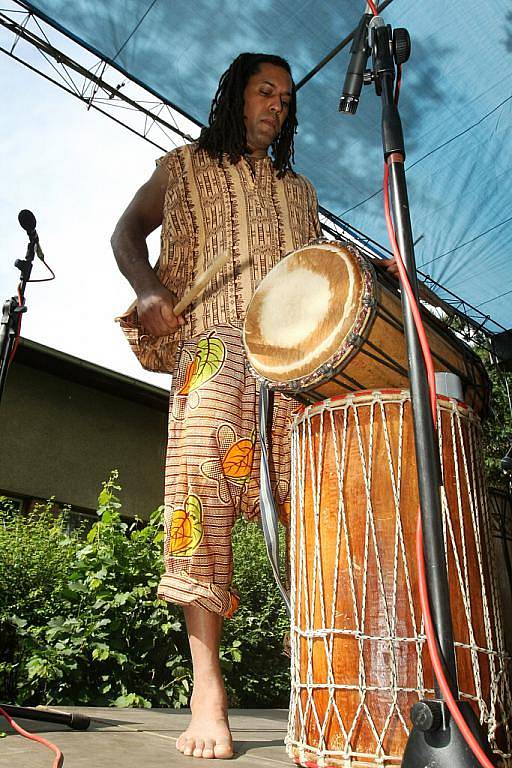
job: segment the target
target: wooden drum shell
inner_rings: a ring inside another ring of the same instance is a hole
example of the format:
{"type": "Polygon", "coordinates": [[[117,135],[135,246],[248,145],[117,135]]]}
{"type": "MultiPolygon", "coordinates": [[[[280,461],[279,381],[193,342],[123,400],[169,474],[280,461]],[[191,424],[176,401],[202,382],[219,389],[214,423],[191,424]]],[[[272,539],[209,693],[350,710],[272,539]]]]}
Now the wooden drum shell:
{"type": "MultiPolygon", "coordinates": [[[[273,389],[289,392],[306,404],[355,391],[385,387],[405,389],[408,385],[408,368],[401,302],[396,281],[381,268],[377,268],[352,244],[319,240],[288,254],[260,283],[249,305],[243,331],[243,336],[249,367],[253,375],[273,389]],[[309,302],[325,301],[325,313],[308,315],[309,302]],[[290,281],[298,278],[302,274],[302,281],[290,298],[290,281]],[[329,286],[324,299],[320,298],[325,281],[329,286]],[[278,332],[281,326],[289,328],[290,338],[286,339],[286,331],[278,332]],[[315,349],[326,347],[322,357],[315,353],[315,349]],[[328,344],[325,340],[330,334],[336,341],[328,344]],[[296,335],[295,330],[305,326],[304,330],[296,335]],[[270,322],[265,316],[275,313],[270,322]]],[[[485,414],[488,406],[489,382],[484,366],[476,354],[443,325],[434,315],[422,308],[423,319],[436,370],[455,373],[461,380],[464,400],[479,414],[485,414]]]]}
{"type": "MultiPolygon", "coordinates": [[[[296,420],[292,434],[292,513],[290,522],[292,687],[287,745],[290,756],[303,765],[358,767],[400,765],[408,734],[410,708],[419,698],[433,696],[433,675],[422,626],[416,572],[415,533],[418,499],[411,407],[407,391],[381,391],[338,398],[307,408],[296,420]]],[[[511,705],[508,658],[505,652],[491,546],[491,531],[481,464],[479,422],[469,408],[446,398],[439,398],[439,436],[446,501],[443,512],[459,686],[462,697],[487,724],[492,748],[511,767],[511,705]]]]}

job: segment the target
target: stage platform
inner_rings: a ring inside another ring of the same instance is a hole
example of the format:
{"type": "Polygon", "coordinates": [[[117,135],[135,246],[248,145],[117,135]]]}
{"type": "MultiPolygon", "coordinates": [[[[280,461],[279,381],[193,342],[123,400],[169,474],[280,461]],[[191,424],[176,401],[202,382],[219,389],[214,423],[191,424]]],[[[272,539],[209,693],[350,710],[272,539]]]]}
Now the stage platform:
{"type": "MultiPolygon", "coordinates": [[[[19,725],[48,739],[58,746],[64,753],[64,768],[163,768],[199,765],[201,760],[184,756],[176,750],[174,743],[189,721],[189,710],[90,708],[61,708],[81,712],[92,719],[88,731],[74,731],[65,726],[26,720],[17,720],[19,725]]],[[[231,760],[204,761],[209,765],[221,768],[231,765],[255,768],[293,766],[293,762],[285,755],[284,740],[287,723],[287,710],[230,710],[230,718],[235,746],[235,757],[231,760]]],[[[0,768],[50,768],[55,755],[48,748],[15,734],[5,720],[1,717],[0,730],[7,732],[7,737],[0,740],[0,768]]]]}

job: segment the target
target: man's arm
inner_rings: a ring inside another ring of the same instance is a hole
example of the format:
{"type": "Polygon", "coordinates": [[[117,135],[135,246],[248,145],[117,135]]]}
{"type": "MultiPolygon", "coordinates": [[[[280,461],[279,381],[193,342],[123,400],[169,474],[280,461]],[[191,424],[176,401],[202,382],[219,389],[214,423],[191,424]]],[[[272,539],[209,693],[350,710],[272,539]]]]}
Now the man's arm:
{"type": "Polygon", "coordinates": [[[131,284],[137,296],[137,310],[139,319],[143,327],[150,335],[159,336],[171,334],[184,322],[182,316],[175,317],[173,308],[177,302],[176,297],[159,282],[150,264],[146,238],[153,231],[162,224],[164,200],[168,179],[168,171],[159,165],[149,180],[139,189],[119,220],[111,238],[111,243],[118,266],[121,272],[131,284]]]}

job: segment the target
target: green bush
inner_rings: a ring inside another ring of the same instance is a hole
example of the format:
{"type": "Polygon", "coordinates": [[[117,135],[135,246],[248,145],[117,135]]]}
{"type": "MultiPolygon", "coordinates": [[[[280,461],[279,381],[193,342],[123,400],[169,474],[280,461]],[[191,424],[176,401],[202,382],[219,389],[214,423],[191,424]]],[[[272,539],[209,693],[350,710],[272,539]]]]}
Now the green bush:
{"type": "Polygon", "coordinates": [[[184,657],[184,633],[178,610],[155,598],[160,569],[159,552],[162,535],[159,510],[143,528],[135,522],[129,526],[121,520],[115,473],[100,493],[97,521],[86,535],[81,530],[70,536],[66,532],[66,521],[61,516],[56,518],[47,510],[38,510],[28,519],[10,512],[2,513],[0,545],[0,577],[2,584],[0,619],[4,636],[11,645],[0,668],[3,675],[4,697],[28,704],[45,703],[132,706],[183,706],[187,702],[191,676],[190,664],[184,657]]]}
{"type": "MultiPolygon", "coordinates": [[[[24,704],[76,704],[96,706],[187,706],[191,685],[191,667],[187,637],[180,609],[156,598],[156,588],[162,569],[162,544],[161,509],[157,510],[146,524],[136,521],[129,525],[121,520],[117,476],[114,472],[99,496],[98,519],[87,533],[83,529],[68,535],[66,515],[54,516],[51,504],[37,510],[27,518],[12,510],[0,510],[0,698],[24,704]]],[[[254,525],[241,522],[235,528],[234,549],[237,583],[243,596],[242,607],[232,620],[227,621],[221,655],[231,706],[269,706],[286,703],[288,661],[282,654],[282,635],[287,624],[258,529],[254,525]]]]}
{"type": "Polygon", "coordinates": [[[4,504],[0,512],[0,682],[4,699],[11,700],[16,696],[21,672],[30,655],[30,644],[25,641],[29,623],[34,634],[38,633],[48,620],[48,616],[65,610],[66,601],[62,594],[67,582],[76,544],[66,533],[67,524],[64,514],[57,520],[52,511],[52,502],[41,506],[26,518],[4,504]]]}
{"type": "MultiPolygon", "coordinates": [[[[512,375],[508,372],[499,371],[495,366],[488,364],[488,371],[492,386],[492,393],[490,413],[483,425],[484,453],[484,461],[488,486],[500,489],[505,492],[509,490],[510,477],[505,474],[501,466],[501,460],[510,448],[512,437],[512,414],[510,409],[509,394],[512,389],[512,375]]],[[[480,353],[484,358],[484,352],[480,353]]]]}
{"type": "MultiPolygon", "coordinates": [[[[233,537],[234,565],[235,573],[234,584],[241,596],[241,605],[232,618],[224,624],[223,649],[236,648],[239,653],[232,664],[224,670],[227,687],[233,706],[248,707],[287,707],[289,702],[289,674],[290,660],[284,654],[284,638],[290,628],[283,601],[276,586],[268,560],[261,530],[256,524],[239,520],[235,527],[233,537]]],[[[284,553],[284,536],[282,536],[280,551],[284,553]]]]}

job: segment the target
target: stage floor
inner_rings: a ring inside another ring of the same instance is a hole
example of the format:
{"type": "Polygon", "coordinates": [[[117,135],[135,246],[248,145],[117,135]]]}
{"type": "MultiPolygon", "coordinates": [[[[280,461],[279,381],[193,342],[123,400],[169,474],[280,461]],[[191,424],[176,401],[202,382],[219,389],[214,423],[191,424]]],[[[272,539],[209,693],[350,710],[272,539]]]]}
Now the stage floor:
{"type": "MultiPolygon", "coordinates": [[[[92,719],[88,731],[74,731],[65,726],[35,721],[17,720],[19,725],[48,739],[58,746],[64,754],[64,768],[162,768],[198,765],[200,760],[184,756],[175,749],[176,739],[186,726],[189,716],[189,710],[90,708],[61,708],[81,712],[92,719]]],[[[260,767],[293,766],[293,762],[285,755],[284,740],[287,723],[287,710],[230,710],[230,718],[235,745],[235,758],[231,760],[204,761],[217,768],[230,765],[260,767]]],[[[0,717],[0,730],[8,733],[7,738],[0,740],[0,768],[51,768],[54,755],[48,748],[15,734],[4,719],[0,717]]]]}

